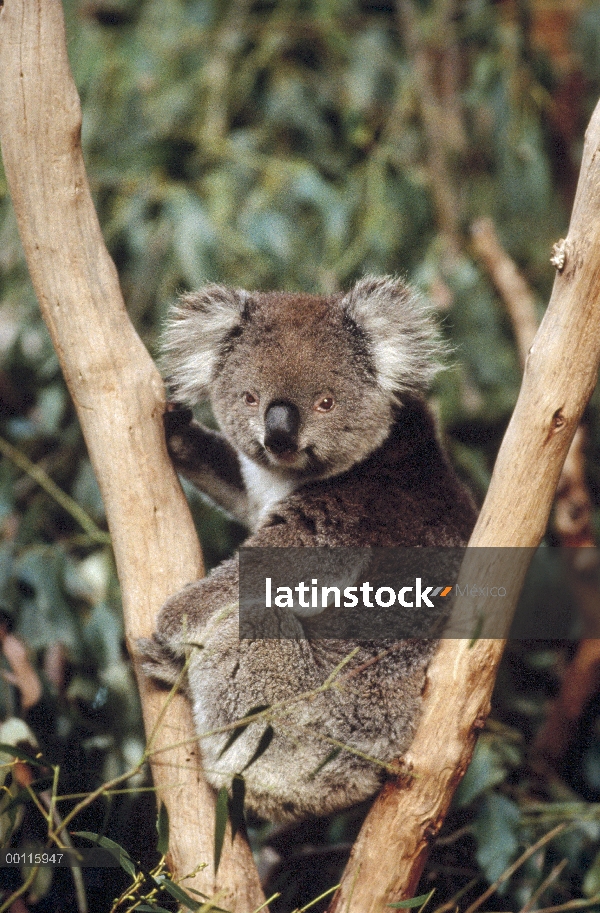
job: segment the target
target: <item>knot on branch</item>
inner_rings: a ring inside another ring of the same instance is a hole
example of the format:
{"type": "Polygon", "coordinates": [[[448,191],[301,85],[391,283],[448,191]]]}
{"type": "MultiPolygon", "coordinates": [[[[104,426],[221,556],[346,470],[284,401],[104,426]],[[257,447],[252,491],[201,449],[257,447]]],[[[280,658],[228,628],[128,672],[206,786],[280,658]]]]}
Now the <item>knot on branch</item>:
{"type": "Polygon", "coordinates": [[[478,733],[484,729],[485,727],[488,715],[488,712],[481,712],[475,719],[472,725],[472,729],[474,733],[478,733]]]}
{"type": "Polygon", "coordinates": [[[567,256],[567,242],[565,239],[561,239],[552,246],[552,254],[549,262],[556,268],[559,273],[563,271],[566,264],[567,256]]]}
{"type": "Polygon", "coordinates": [[[544,443],[547,444],[554,436],[565,428],[567,424],[567,419],[563,413],[562,408],[564,407],[560,407],[555,410],[552,416],[549,429],[544,443]]]}
{"type": "Polygon", "coordinates": [[[443,814],[439,814],[428,822],[424,830],[424,838],[427,844],[431,843],[433,839],[435,839],[440,831],[445,817],[443,814]]]}

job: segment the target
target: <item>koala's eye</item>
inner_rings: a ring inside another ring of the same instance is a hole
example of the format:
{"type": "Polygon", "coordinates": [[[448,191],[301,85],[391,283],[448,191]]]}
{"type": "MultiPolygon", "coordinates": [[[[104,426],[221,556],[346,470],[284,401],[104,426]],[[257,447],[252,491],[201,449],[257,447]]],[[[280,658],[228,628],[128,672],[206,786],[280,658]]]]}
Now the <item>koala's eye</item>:
{"type": "Polygon", "coordinates": [[[314,407],[316,411],[323,412],[329,412],[333,409],[335,405],[335,399],[331,396],[327,396],[317,401],[314,407]]]}
{"type": "Polygon", "coordinates": [[[259,402],[258,398],[255,395],[248,391],[245,391],[242,395],[243,400],[247,406],[258,406],[259,402]]]}

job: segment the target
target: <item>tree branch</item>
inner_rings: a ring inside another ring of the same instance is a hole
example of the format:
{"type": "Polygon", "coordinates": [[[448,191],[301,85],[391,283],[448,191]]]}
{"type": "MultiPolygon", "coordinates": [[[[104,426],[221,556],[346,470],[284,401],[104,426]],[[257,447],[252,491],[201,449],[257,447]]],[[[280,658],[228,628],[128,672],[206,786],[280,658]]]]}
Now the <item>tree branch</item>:
{"type": "MultiPolygon", "coordinates": [[[[201,554],[189,511],[166,451],[162,430],[164,395],[161,379],[127,317],[114,265],[104,245],[88,185],[80,147],[81,109],[67,59],[61,0],[6,0],[0,8],[0,118],[3,161],[32,280],[77,411],[106,508],[122,590],[126,635],[130,652],[137,637],[150,635],[158,609],[168,596],[202,574],[201,554]]],[[[158,754],[153,766],[154,781],[171,821],[171,865],[176,876],[187,875],[203,862],[209,865],[188,884],[210,896],[221,890],[221,900],[244,912],[255,908],[263,897],[248,847],[240,837],[226,843],[217,878],[212,870],[215,795],[202,778],[189,707],[183,697],[175,696],[154,748],[188,742],[188,746],[158,754]]],[[[138,674],[146,729],[151,732],[165,699],[164,695],[138,674]]]]}
{"type": "MultiPolygon", "coordinates": [[[[597,178],[600,151],[600,108],[598,104],[587,131],[580,177],[569,232],[561,251],[566,255],[563,269],[557,274],[548,310],[528,354],[520,395],[500,450],[488,492],[470,546],[492,547],[488,579],[501,578],[504,547],[522,547],[524,556],[517,569],[513,555],[513,575],[518,585],[525,573],[530,549],[538,545],[544,533],[560,473],[571,441],[596,382],[600,355],[600,184],[597,178]]],[[[505,640],[486,638],[486,630],[473,646],[466,640],[444,639],[428,671],[423,712],[415,738],[403,761],[413,775],[388,785],[377,799],[357,839],[340,888],[330,908],[331,913],[373,913],[385,910],[388,904],[414,894],[432,838],[438,833],[454,792],[472,756],[476,735],[488,715],[492,690],[505,640]]],[[[519,588],[517,584],[499,619],[504,631],[508,630],[519,588]]],[[[458,603],[455,610],[460,614],[465,608],[458,603]]]]}
{"type": "MultiPolygon", "coordinates": [[[[597,689],[600,673],[600,645],[596,636],[600,633],[600,597],[594,573],[600,559],[595,544],[592,519],[592,503],[585,476],[585,456],[586,432],[581,424],[576,431],[563,466],[554,503],[553,529],[564,549],[563,559],[584,627],[584,637],[578,645],[576,653],[564,672],[559,693],[535,741],[536,750],[552,762],[560,760],[565,754],[576,732],[578,722],[589,700],[597,689]]],[[[534,298],[526,282],[502,246],[491,219],[480,219],[471,227],[474,249],[490,274],[511,318],[523,366],[537,329],[534,298]]]]}
{"type": "Polygon", "coordinates": [[[494,224],[490,218],[481,218],[472,225],[471,233],[475,252],[482,261],[506,307],[514,329],[521,366],[524,367],[530,347],[537,333],[538,325],[534,298],[529,287],[512,260],[504,250],[497,235],[494,224]]]}

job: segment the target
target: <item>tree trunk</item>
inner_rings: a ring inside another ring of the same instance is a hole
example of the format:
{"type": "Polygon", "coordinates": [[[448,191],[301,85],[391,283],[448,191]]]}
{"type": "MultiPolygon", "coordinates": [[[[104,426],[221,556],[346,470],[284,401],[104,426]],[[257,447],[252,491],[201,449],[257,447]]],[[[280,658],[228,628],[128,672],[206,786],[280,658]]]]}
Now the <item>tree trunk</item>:
{"type": "MultiPolygon", "coordinates": [[[[105,247],[90,194],[80,146],[81,108],[68,63],[61,0],[6,0],[0,7],[0,130],[4,166],[34,287],[74,402],[105,504],[121,585],[127,644],[133,657],[136,638],[151,634],[158,609],[168,596],[203,574],[201,552],[189,511],[166,450],[162,428],[164,393],[160,376],[127,317],[115,267],[105,247]]],[[[202,862],[209,865],[185,884],[212,896],[219,891],[221,902],[243,912],[256,909],[263,897],[249,848],[238,834],[233,845],[226,839],[217,878],[212,870],[215,796],[203,779],[188,703],[176,695],[152,745],[161,750],[152,761],[154,783],[169,812],[171,825],[170,862],[175,876],[188,875],[202,862]]],[[[138,673],[145,725],[149,735],[153,730],[166,696],[138,673]]]]}
{"type": "MultiPolygon", "coordinates": [[[[600,104],[596,107],[586,134],[582,166],[568,236],[557,247],[552,261],[559,265],[549,306],[527,357],[521,393],[498,455],[489,490],[469,546],[492,547],[486,579],[506,582],[508,571],[514,578],[510,599],[505,599],[502,616],[495,614],[495,630],[484,629],[473,647],[468,640],[444,639],[428,671],[423,713],[416,736],[402,763],[411,773],[382,791],[366,820],[356,842],[340,888],[330,907],[330,913],[383,913],[389,903],[413,896],[432,840],[440,828],[454,792],[471,759],[477,733],[486,721],[498,665],[531,552],[544,535],[561,469],[582,414],[596,383],[600,353],[600,104]],[[506,554],[506,547],[521,547],[521,558],[506,554]]],[[[452,618],[464,619],[465,606],[458,601],[452,618]]],[[[460,580],[469,581],[468,571],[463,567],[460,580]]],[[[475,554],[475,565],[481,570],[481,559],[475,554]]]]}

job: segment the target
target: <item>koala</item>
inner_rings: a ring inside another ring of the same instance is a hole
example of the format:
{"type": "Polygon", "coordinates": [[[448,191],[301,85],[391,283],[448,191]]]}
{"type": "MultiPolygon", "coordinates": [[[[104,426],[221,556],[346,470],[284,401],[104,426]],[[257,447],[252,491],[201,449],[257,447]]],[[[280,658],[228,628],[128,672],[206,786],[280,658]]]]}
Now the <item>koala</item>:
{"type": "MultiPolygon", "coordinates": [[[[476,519],[472,499],[455,474],[439,442],[434,422],[423,395],[439,368],[444,349],[426,306],[406,284],[395,278],[366,277],[347,292],[323,296],[278,292],[252,292],[213,285],[183,296],[173,308],[164,335],[164,361],[174,401],[187,407],[165,413],[167,445],[177,470],[252,532],[245,545],[260,548],[321,547],[334,557],[339,547],[465,546],[476,519]],[[221,433],[197,424],[188,408],[208,398],[221,433]]],[[[155,636],[140,645],[147,673],[169,684],[176,681],[187,655],[187,683],[207,779],[216,788],[230,785],[235,774],[244,775],[246,804],[260,816],[280,822],[333,813],[373,796],[410,744],[418,721],[426,672],[436,641],[412,639],[390,643],[344,640],[322,621],[328,613],[305,618],[288,609],[263,609],[266,630],[292,632],[292,636],[240,638],[237,606],[239,567],[237,555],[169,599],[160,611],[155,636]],[[242,720],[257,708],[263,711],[246,724],[242,720]],[[337,670],[341,670],[330,687],[322,687],[337,670]]]]}

